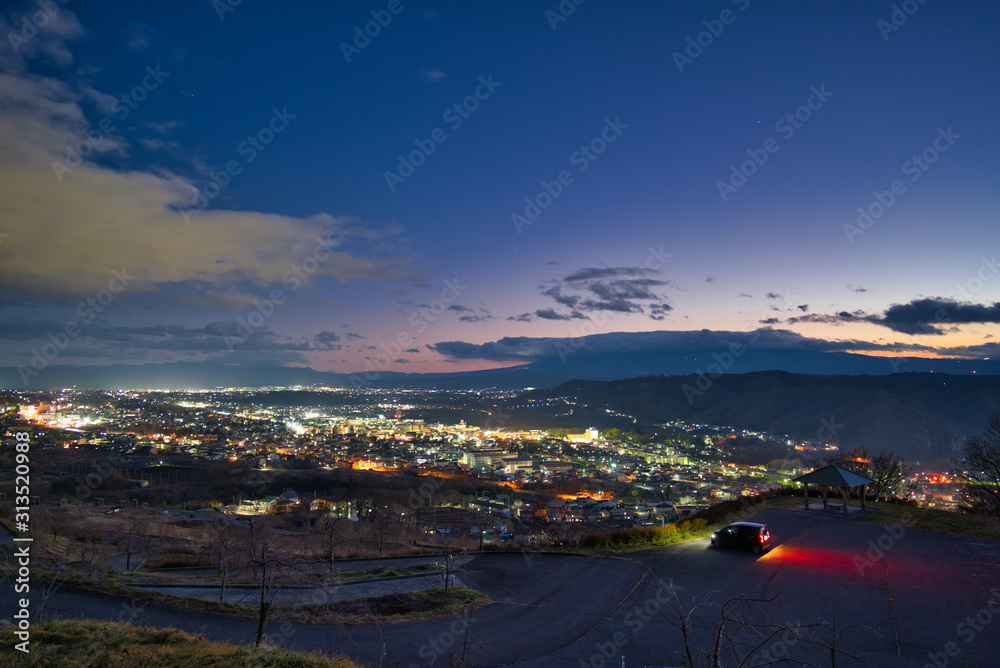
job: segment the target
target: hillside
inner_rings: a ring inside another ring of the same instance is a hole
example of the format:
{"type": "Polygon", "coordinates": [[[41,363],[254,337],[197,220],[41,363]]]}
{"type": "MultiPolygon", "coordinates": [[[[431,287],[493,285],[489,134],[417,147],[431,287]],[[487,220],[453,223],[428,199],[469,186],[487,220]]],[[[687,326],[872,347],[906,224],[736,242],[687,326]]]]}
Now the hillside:
{"type": "Polygon", "coordinates": [[[959,456],[966,438],[983,432],[990,411],[1000,410],[1000,378],[993,376],[958,376],[928,373],[907,373],[882,376],[821,376],[765,371],[720,376],[711,381],[694,375],[644,377],[613,381],[572,381],[551,389],[531,391],[518,399],[546,400],[561,397],[599,409],[607,408],[633,416],[641,423],[660,423],[671,420],[730,426],[787,435],[796,439],[830,442],[845,448],[867,446],[871,449],[891,448],[909,461],[924,461],[959,456]]]}

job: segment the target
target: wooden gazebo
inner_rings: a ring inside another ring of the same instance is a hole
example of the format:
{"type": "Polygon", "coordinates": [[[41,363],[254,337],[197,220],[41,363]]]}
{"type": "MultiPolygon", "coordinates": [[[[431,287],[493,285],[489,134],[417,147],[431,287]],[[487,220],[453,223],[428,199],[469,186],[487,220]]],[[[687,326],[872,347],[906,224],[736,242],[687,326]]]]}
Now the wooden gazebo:
{"type": "Polygon", "coordinates": [[[827,493],[827,487],[838,487],[842,490],[843,500],[842,509],[845,515],[848,511],[848,492],[850,488],[861,486],[861,509],[865,510],[865,485],[875,482],[871,479],[852,472],[835,465],[829,465],[794,479],[804,485],[805,507],[809,509],[808,485],[812,484],[821,486],[823,505],[824,509],[828,508],[827,493]]]}

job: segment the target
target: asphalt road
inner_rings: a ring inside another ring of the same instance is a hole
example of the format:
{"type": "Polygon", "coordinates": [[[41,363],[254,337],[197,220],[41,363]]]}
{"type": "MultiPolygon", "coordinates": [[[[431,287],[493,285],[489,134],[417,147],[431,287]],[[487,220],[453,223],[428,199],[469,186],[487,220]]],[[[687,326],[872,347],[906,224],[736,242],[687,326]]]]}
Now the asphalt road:
{"type": "MultiPolygon", "coordinates": [[[[621,666],[623,656],[628,667],[684,665],[678,653],[685,644],[675,624],[681,617],[663,589],[672,584],[683,613],[699,606],[688,618],[693,646],[710,647],[720,619],[720,605],[737,596],[773,600],[752,605],[729,603],[729,616],[750,622],[749,626],[728,622],[723,637],[743,643],[738,657],[723,655],[723,667],[737,666],[748,651],[761,644],[745,666],[791,657],[811,665],[830,665],[831,646],[836,638],[837,666],[999,666],[1000,657],[1000,542],[899,528],[888,528],[853,517],[767,509],[754,519],[768,523],[775,546],[763,556],[709,548],[707,539],[613,558],[511,554],[483,555],[472,560],[461,574],[463,580],[497,601],[472,613],[467,642],[463,642],[469,619],[458,616],[411,623],[338,627],[272,623],[268,628],[276,644],[349,655],[368,666],[449,665],[449,655],[468,651],[466,666],[621,666]]],[[[202,632],[213,638],[252,643],[255,623],[149,605],[139,608],[126,599],[63,589],[52,595],[45,610],[58,616],[107,618],[202,632]]],[[[0,604],[8,617],[8,596],[0,604]]]]}
{"type": "MultiPolygon", "coordinates": [[[[976,666],[996,668],[1000,662],[1000,546],[999,542],[882,525],[852,517],[795,511],[766,510],[753,519],[768,524],[775,546],[763,556],[710,548],[707,539],[630,555],[647,566],[663,584],[645,583],[618,612],[583,641],[543,659],[526,661],[524,666],[619,666],[623,655],[629,667],[684,665],[676,653],[683,647],[681,635],[657,609],[674,610],[659,590],[672,582],[685,611],[702,602],[693,619],[695,646],[710,646],[721,617],[719,605],[735,596],[775,600],[748,607],[745,615],[765,637],[776,627],[799,628],[801,633],[783,632],[763,644],[747,666],[791,657],[811,665],[830,665],[831,645],[837,645],[837,666],[976,666]]],[[[747,643],[737,658],[723,656],[723,666],[736,666],[761,639],[747,643]]],[[[732,623],[728,627],[734,635],[741,627],[732,623]]]]}

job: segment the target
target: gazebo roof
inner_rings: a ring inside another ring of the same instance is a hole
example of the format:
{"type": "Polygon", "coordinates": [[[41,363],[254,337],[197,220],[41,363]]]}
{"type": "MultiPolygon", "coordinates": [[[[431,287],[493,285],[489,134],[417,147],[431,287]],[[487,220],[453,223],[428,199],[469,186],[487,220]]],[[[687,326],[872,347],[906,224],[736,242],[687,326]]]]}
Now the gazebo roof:
{"type": "Polygon", "coordinates": [[[835,465],[829,465],[806,474],[794,479],[794,481],[806,484],[823,484],[838,487],[853,487],[873,483],[872,479],[857,474],[835,465]]]}

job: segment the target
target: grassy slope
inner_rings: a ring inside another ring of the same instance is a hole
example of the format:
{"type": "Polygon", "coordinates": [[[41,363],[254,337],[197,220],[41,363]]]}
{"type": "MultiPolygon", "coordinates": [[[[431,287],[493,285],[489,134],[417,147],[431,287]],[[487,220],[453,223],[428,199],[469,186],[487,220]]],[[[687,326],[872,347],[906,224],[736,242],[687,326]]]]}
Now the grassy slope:
{"type": "Polygon", "coordinates": [[[66,620],[46,622],[33,627],[31,634],[32,657],[14,650],[17,641],[12,629],[0,629],[0,663],[13,666],[30,665],[34,668],[60,668],[74,666],[80,668],[104,668],[108,666],[119,668],[225,668],[232,666],[253,666],[257,668],[360,668],[359,664],[342,657],[331,658],[317,653],[304,653],[268,647],[257,648],[232,645],[211,641],[173,629],[158,629],[106,622],[66,620]]]}
{"type": "Polygon", "coordinates": [[[996,518],[934,509],[923,509],[891,503],[877,502],[868,504],[879,512],[863,516],[864,520],[886,523],[896,523],[907,527],[956,534],[968,535],[986,539],[1000,540],[1000,523],[996,518]]]}

